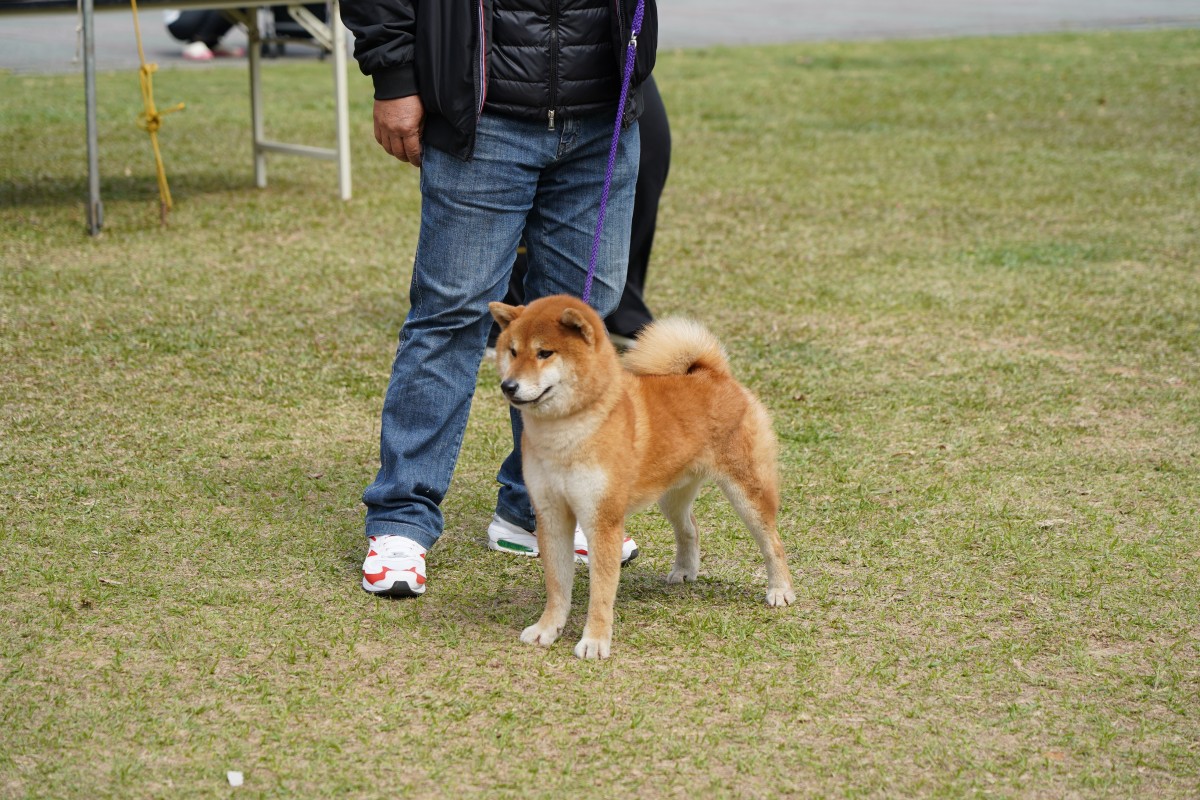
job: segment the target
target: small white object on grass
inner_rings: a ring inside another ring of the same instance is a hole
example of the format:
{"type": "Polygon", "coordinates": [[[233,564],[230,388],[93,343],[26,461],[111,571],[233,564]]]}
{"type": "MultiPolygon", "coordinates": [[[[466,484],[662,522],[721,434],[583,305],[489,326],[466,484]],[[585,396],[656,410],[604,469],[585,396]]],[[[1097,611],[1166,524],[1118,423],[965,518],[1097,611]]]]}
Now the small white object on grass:
{"type": "Polygon", "coordinates": [[[231,787],[239,787],[243,785],[244,780],[243,773],[239,771],[227,771],[227,778],[231,787]]]}

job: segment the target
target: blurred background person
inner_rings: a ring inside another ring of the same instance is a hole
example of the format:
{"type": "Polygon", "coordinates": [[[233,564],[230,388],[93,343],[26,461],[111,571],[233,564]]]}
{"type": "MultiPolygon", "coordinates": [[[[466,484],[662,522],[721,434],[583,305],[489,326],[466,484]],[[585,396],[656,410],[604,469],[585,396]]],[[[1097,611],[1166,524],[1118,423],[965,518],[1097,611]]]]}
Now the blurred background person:
{"type": "Polygon", "coordinates": [[[240,57],[246,54],[242,47],[225,48],[220,45],[221,41],[234,26],[234,20],[221,11],[209,9],[185,10],[171,10],[164,12],[167,31],[176,39],[184,43],[182,54],[184,59],[196,61],[209,61],[216,57],[240,57]]]}

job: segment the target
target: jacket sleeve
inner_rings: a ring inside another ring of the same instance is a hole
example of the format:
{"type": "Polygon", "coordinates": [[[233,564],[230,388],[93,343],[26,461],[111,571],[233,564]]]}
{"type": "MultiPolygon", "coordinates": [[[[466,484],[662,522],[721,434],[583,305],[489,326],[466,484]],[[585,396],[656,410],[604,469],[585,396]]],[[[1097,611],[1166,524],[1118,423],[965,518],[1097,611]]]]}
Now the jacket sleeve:
{"type": "Polygon", "coordinates": [[[414,67],[414,59],[417,7],[420,0],[342,0],[341,11],[343,21],[355,37],[354,56],[363,74],[373,78],[375,100],[384,100],[413,95],[418,93],[414,67]]]}

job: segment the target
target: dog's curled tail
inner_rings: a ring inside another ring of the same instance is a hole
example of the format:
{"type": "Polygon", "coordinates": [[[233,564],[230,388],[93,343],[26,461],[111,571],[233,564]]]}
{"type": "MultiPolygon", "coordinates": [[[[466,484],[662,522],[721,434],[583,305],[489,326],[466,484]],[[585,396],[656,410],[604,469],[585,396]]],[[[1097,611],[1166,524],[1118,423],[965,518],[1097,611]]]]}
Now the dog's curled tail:
{"type": "Polygon", "coordinates": [[[729,375],[730,369],[723,347],[714,335],[698,322],[682,318],[669,318],[653,322],[640,333],[633,348],[624,354],[624,365],[633,372],[642,375],[681,375],[703,370],[729,375]]]}

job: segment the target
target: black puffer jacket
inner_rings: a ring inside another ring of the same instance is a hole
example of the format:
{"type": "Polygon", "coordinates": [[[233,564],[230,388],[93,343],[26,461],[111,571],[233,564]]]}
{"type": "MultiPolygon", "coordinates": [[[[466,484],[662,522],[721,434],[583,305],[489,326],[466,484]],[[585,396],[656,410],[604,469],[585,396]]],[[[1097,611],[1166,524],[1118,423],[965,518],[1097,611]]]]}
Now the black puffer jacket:
{"type": "MultiPolygon", "coordinates": [[[[424,143],[467,160],[473,152],[477,120],[486,103],[512,114],[519,104],[532,116],[524,102],[514,102],[513,84],[498,89],[499,99],[490,96],[493,65],[502,74],[517,62],[497,63],[493,56],[494,0],[343,0],[341,7],[344,22],[356,36],[354,54],[363,73],[373,78],[376,100],[420,94],[426,113],[424,143]]],[[[608,15],[609,56],[615,65],[614,76],[622,70],[637,0],[598,0],[612,9],[608,15]]],[[[638,86],[651,74],[657,47],[657,13],[655,0],[647,0],[631,85],[638,86]]],[[[569,24],[586,22],[587,8],[595,8],[596,0],[523,0],[521,5],[542,8],[547,20],[553,7],[570,7],[569,24]]],[[[625,120],[628,125],[639,116],[642,106],[635,90],[627,106],[625,120]]],[[[571,91],[602,88],[585,77],[571,91]]],[[[582,111],[593,107],[591,99],[561,108],[582,111]]],[[[615,108],[619,83],[614,79],[607,107],[615,108]]],[[[517,0],[505,0],[500,19],[504,25],[506,10],[516,7],[517,0]]],[[[584,42],[571,34],[568,38],[577,43],[584,42]]],[[[547,100],[544,114],[553,105],[547,100]]],[[[543,27],[548,36],[552,28],[543,27]]]]}
{"type": "Polygon", "coordinates": [[[615,109],[619,95],[620,83],[617,61],[614,57],[609,20],[614,11],[611,0],[494,0],[492,44],[489,61],[490,73],[485,109],[496,113],[548,121],[550,126],[565,115],[596,113],[615,109]]]}

